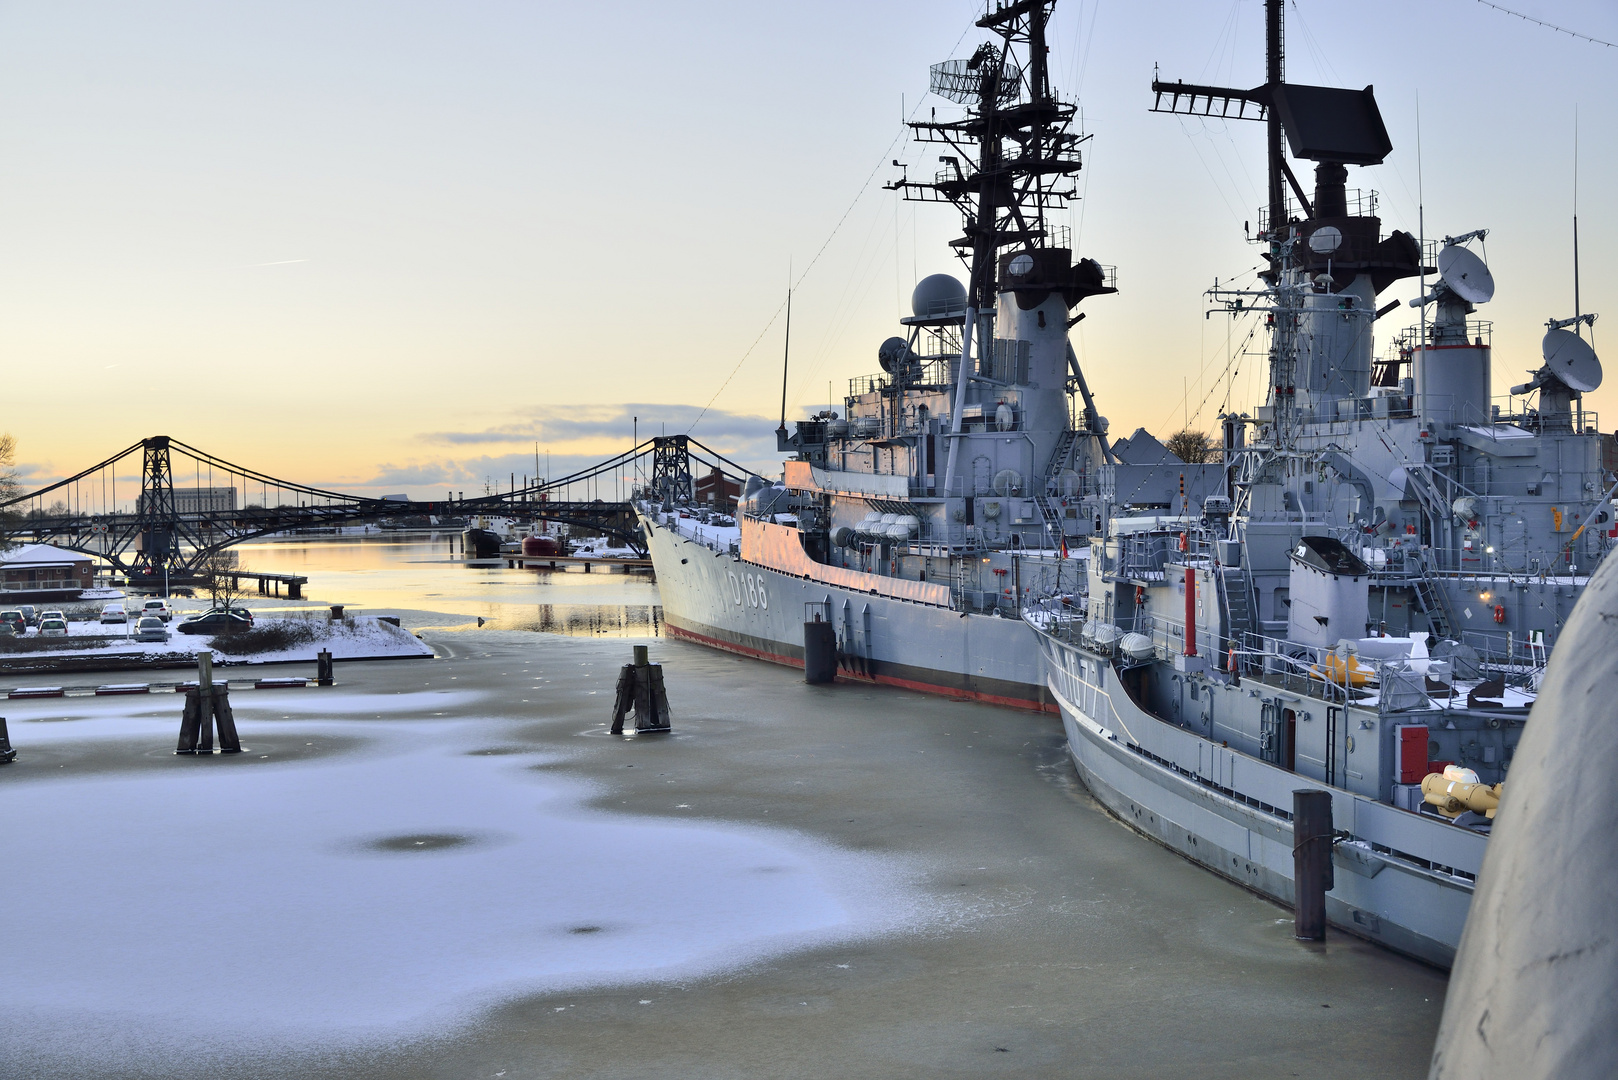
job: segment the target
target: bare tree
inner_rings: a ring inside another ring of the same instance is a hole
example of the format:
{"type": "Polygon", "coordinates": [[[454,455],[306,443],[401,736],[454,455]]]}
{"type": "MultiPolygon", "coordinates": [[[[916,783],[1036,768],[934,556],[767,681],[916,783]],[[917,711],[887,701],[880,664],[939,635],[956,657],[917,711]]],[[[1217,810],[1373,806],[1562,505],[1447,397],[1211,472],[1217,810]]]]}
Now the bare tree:
{"type": "MultiPolygon", "coordinates": [[[[0,433],[0,504],[7,503],[21,494],[21,486],[15,471],[16,444],[14,437],[7,433],[0,433]]],[[[0,505],[0,547],[10,546],[13,534],[21,524],[21,516],[14,507],[0,505]]]]}
{"type": "Polygon", "coordinates": [[[1207,433],[1187,428],[1171,435],[1163,445],[1187,464],[1201,464],[1211,462],[1215,457],[1215,449],[1212,438],[1207,433]]]}
{"type": "Polygon", "coordinates": [[[226,549],[212,552],[196,565],[196,570],[204,579],[203,586],[207,593],[212,607],[222,609],[237,606],[248,595],[235,573],[243,570],[237,552],[226,549]]]}

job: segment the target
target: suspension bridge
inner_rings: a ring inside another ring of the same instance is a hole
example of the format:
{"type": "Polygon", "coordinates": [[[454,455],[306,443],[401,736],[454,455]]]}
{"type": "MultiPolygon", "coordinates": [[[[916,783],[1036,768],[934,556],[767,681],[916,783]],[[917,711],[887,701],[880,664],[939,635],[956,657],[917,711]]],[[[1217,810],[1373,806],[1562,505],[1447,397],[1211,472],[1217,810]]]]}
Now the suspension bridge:
{"type": "Polygon", "coordinates": [[[622,453],[567,475],[466,498],[449,491],[442,502],[347,494],[279,478],[230,462],[168,436],[150,436],[71,476],[0,503],[8,539],[48,543],[101,558],[136,585],[201,581],[220,570],[215,556],[236,544],[267,535],[392,519],[419,518],[465,520],[482,516],[544,521],[607,535],[645,555],[646,548],[630,500],[618,494],[628,479],[629,494],[673,502],[694,502],[698,468],[715,470],[734,483],[754,473],[686,435],[656,436],[622,453]],[[138,457],[138,489],[129,482],[138,457]],[[613,500],[599,497],[603,490],[615,493],[613,500]]]}

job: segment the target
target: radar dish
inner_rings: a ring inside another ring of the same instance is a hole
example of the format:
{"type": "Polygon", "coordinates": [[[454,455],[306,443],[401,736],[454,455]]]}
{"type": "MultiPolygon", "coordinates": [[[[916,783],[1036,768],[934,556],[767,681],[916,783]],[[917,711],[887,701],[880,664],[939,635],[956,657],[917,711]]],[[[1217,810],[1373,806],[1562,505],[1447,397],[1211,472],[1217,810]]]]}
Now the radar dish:
{"type": "Polygon", "coordinates": [[[1598,388],[1602,380],[1602,372],[1599,360],[1590,344],[1574,333],[1564,329],[1552,329],[1545,336],[1542,343],[1542,354],[1549,372],[1572,389],[1581,392],[1591,392],[1598,388]]]}
{"type": "MultiPolygon", "coordinates": [[[[982,102],[987,79],[993,78],[993,69],[979,51],[972,59],[956,59],[931,65],[929,91],[958,104],[976,106],[982,102]]],[[[999,104],[1004,105],[1016,100],[1021,92],[1021,69],[1008,59],[1001,60],[996,95],[999,104]]]]}
{"type": "Polygon", "coordinates": [[[1438,253],[1437,262],[1440,277],[1446,286],[1465,301],[1475,304],[1486,303],[1493,297],[1495,287],[1492,275],[1481,258],[1466,248],[1454,245],[1445,247],[1438,253]]]}
{"type": "Polygon", "coordinates": [[[1334,226],[1327,225],[1320,228],[1310,235],[1308,239],[1308,244],[1311,250],[1318,254],[1329,254],[1336,251],[1342,243],[1342,232],[1334,226]]]}

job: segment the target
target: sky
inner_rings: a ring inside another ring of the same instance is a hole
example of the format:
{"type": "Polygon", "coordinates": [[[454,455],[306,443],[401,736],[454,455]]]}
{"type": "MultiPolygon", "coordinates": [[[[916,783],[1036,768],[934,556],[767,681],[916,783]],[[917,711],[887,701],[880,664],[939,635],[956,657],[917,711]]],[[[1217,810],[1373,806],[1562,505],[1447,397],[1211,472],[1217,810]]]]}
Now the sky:
{"type": "MultiPolygon", "coordinates": [[[[919,276],[962,271],[945,245],[960,224],[946,207],[902,203],[885,189],[895,159],[932,171],[938,150],[907,141],[901,120],[948,104],[925,96],[928,64],[973,51],[982,4],[958,0],[796,3],[302,2],[128,3],[0,3],[0,429],[15,436],[26,485],[73,473],[149,435],[164,434],[271,475],[358,494],[472,492],[492,481],[562,469],[629,448],[633,433],[685,432],[756,467],[771,463],[781,398],[785,291],[794,282],[788,418],[840,401],[849,378],[870,373],[919,276]]],[[[1618,50],[1535,25],[1472,0],[1287,3],[1288,80],[1374,89],[1396,149],[1383,166],[1350,170],[1349,187],[1378,190],[1383,225],[1438,237],[1484,227],[1497,296],[1474,317],[1492,319],[1496,395],[1537,367],[1545,319],[1573,314],[1574,118],[1577,114],[1582,307],[1618,313],[1618,50]]],[[[1079,102],[1088,134],[1081,198],[1066,214],[1081,253],[1117,268],[1119,295],[1089,300],[1074,343],[1114,435],[1212,425],[1224,407],[1251,408],[1262,397],[1262,359],[1240,355],[1251,325],[1206,312],[1214,280],[1250,282],[1258,251],[1242,237],[1264,199],[1263,125],[1150,114],[1152,76],[1248,87],[1263,82],[1263,0],[1060,0],[1050,56],[1058,93],[1079,102]]],[[[1605,0],[1516,0],[1507,7],[1618,44],[1618,7],[1605,0]]],[[[1618,383],[1587,396],[1606,430],[1618,427],[1618,383]]],[[[1377,324],[1381,342],[1414,319],[1404,308],[1377,324]]],[[[1410,281],[1380,299],[1417,295],[1410,281]]]]}

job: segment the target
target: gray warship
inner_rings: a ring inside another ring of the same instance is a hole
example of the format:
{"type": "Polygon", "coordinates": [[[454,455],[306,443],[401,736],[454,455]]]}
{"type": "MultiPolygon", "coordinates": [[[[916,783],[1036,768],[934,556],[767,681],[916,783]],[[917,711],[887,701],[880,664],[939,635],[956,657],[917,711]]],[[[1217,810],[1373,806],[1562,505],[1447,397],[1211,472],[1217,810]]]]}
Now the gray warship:
{"type": "Polygon", "coordinates": [[[1474,230],[1435,241],[1381,229],[1373,196],[1347,190],[1347,167],[1380,163],[1392,149],[1371,88],[1351,90],[1286,83],[1282,66],[1282,2],[1267,0],[1267,82],[1251,91],[1155,81],[1156,111],[1247,117],[1269,125],[1269,200],[1256,237],[1269,268],[1253,291],[1212,290],[1212,309],[1259,318],[1268,330],[1268,392],[1253,413],[1222,416],[1222,489],[1181,503],[1173,516],[1146,517],[1127,505],[1104,506],[1084,588],[1030,597],[1023,615],[1038,634],[1074,761],[1086,786],[1124,822],[1217,873],[1287,905],[1295,902],[1292,792],[1311,787],[1331,794],[1333,884],[1325,897],[1331,925],[1443,967],[1453,962],[1500,797],[1551,649],[1588,579],[1613,543],[1613,476],[1603,468],[1602,436],[1582,397],[1600,383],[1600,365],[1584,333],[1594,314],[1548,319],[1540,361],[1504,400],[1492,398],[1490,324],[1474,317],[1495,291],[1474,230]],[[1373,326],[1407,304],[1383,293],[1414,287],[1418,321],[1375,356],[1373,326]],[[1286,154],[1315,164],[1313,192],[1299,185],[1286,154]]]}
{"type": "Polygon", "coordinates": [[[658,487],[638,505],[670,635],[783,664],[803,665],[806,624],[833,624],[838,676],[1054,712],[1035,639],[1019,616],[1022,597],[1081,586],[1087,540],[1103,522],[1102,482],[1129,488],[1135,505],[1168,511],[1186,480],[1196,498],[1220,488],[1220,466],[1165,469],[1162,447],[1145,435],[1122,458],[1114,452],[1067,337],[1083,300],[1116,292],[1112,269],[1076,254],[1051,213],[1069,204],[1086,136],[1074,129],[1077,107],[1053,93],[1047,69],[1046,28],[1055,0],[990,0],[977,24],[989,38],[969,56],[932,66],[929,87],[953,116],[910,123],[915,140],[938,147],[939,171],[929,178],[900,175],[888,186],[908,199],[946,204],[958,210],[964,226],[951,248],[967,268],[967,282],[937,273],[916,284],[910,318],[877,350],[881,372],[852,380],[841,411],[832,408],[787,430],[784,406],[777,446],[790,457],[778,482],[750,478],[735,516],[694,506],[688,476],[658,487]]]}

